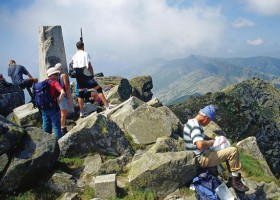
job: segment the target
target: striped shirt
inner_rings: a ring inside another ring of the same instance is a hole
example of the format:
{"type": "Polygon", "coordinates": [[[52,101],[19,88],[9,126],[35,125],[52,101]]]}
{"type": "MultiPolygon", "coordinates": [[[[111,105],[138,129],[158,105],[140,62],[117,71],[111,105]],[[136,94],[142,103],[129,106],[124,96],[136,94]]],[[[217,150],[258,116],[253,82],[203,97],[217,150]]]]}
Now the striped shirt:
{"type": "Polygon", "coordinates": [[[199,150],[195,144],[197,141],[204,140],[205,136],[205,134],[202,127],[198,122],[196,119],[190,119],[185,125],[183,130],[183,134],[186,150],[187,151],[191,151],[195,153],[196,157],[200,157],[204,152],[204,150],[199,150]]]}

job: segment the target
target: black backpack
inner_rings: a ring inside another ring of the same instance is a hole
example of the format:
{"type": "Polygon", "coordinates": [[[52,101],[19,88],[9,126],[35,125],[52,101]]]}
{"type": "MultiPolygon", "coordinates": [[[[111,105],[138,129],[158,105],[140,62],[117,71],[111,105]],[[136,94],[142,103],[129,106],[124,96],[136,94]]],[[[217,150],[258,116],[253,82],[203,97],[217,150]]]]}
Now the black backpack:
{"type": "Polygon", "coordinates": [[[73,63],[72,61],[69,65],[69,73],[68,73],[71,78],[76,78],[76,71],[73,67],[73,63]]]}
{"type": "Polygon", "coordinates": [[[55,107],[55,103],[51,96],[50,91],[50,84],[52,81],[47,79],[41,82],[36,83],[33,87],[34,98],[33,103],[35,108],[36,107],[40,110],[49,110],[55,107]]]}

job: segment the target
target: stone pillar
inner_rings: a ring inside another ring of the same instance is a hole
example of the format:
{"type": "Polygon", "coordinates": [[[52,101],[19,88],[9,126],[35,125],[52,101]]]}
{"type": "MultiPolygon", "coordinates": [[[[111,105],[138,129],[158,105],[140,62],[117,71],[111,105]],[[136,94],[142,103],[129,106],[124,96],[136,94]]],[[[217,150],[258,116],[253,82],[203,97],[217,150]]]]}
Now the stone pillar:
{"type": "Polygon", "coordinates": [[[61,26],[41,26],[43,27],[39,27],[39,64],[40,68],[39,73],[39,80],[41,81],[47,78],[47,73],[46,73],[49,66],[53,66],[57,63],[61,63],[63,67],[63,72],[68,74],[66,58],[63,39],[62,31],[61,26]]]}

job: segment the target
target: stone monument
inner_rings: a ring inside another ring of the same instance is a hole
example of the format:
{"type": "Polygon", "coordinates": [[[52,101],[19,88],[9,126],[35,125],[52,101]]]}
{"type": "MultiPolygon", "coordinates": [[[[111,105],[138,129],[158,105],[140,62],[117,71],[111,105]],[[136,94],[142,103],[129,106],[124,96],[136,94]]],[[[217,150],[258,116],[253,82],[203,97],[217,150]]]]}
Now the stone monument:
{"type": "Polygon", "coordinates": [[[43,27],[39,27],[39,64],[40,68],[39,73],[39,81],[41,81],[47,78],[47,71],[48,67],[53,66],[57,63],[61,63],[63,67],[63,72],[68,74],[66,58],[64,44],[61,26],[41,26],[43,27]]]}

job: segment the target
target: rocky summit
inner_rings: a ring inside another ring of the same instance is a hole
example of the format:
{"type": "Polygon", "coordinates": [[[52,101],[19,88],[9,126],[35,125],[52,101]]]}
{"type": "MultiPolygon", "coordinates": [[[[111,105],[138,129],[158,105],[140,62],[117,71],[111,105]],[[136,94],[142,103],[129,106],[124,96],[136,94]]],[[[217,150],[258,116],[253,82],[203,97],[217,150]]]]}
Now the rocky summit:
{"type": "MultiPolygon", "coordinates": [[[[119,105],[110,110],[102,112],[91,104],[87,104],[88,115],[80,119],[77,109],[67,117],[67,133],[57,141],[54,135],[42,132],[39,111],[33,108],[32,104],[25,104],[19,107],[11,106],[12,112],[5,118],[0,115],[0,199],[45,199],[49,200],[58,199],[66,200],[89,199],[152,199],[172,200],[179,199],[183,200],[196,199],[195,193],[189,189],[192,180],[201,170],[192,152],[186,152],[184,142],[181,136],[184,123],[195,115],[199,109],[208,104],[213,104],[217,110],[217,118],[204,128],[207,135],[213,136],[222,134],[229,138],[242,154],[248,156],[255,164],[253,168],[259,168],[265,178],[257,179],[261,173],[253,174],[244,168],[242,181],[251,189],[242,195],[231,188],[230,189],[236,200],[247,200],[280,199],[279,174],[279,125],[279,103],[280,93],[271,83],[255,78],[248,80],[236,85],[232,85],[216,93],[209,93],[203,96],[191,98],[183,103],[164,107],[158,98],[152,98],[151,90],[153,85],[151,76],[134,77],[131,81],[121,77],[99,78],[99,82],[105,85],[112,84],[113,88],[105,94],[110,102],[114,102],[119,105]]],[[[221,173],[220,177],[225,183],[228,175],[221,173]]]]}
{"type": "Polygon", "coordinates": [[[214,120],[221,128],[220,133],[235,142],[242,140],[250,136],[256,137],[257,143],[261,151],[268,163],[276,178],[280,176],[280,129],[280,91],[272,84],[258,78],[252,78],[252,79],[244,81],[238,84],[231,85],[221,91],[214,93],[209,93],[203,96],[197,97],[193,97],[182,103],[173,105],[168,107],[179,117],[182,123],[186,123],[188,118],[193,117],[199,109],[209,104],[213,104],[216,109],[216,119],[214,120]]]}

